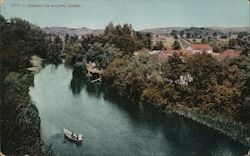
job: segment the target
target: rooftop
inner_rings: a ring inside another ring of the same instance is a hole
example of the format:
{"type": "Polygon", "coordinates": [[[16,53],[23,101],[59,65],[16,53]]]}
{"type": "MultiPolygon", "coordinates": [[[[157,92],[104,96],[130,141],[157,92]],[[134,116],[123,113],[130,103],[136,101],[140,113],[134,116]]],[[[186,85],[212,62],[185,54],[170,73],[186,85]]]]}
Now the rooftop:
{"type": "Polygon", "coordinates": [[[213,50],[211,46],[209,45],[211,44],[191,44],[191,48],[194,50],[213,50]]]}
{"type": "Polygon", "coordinates": [[[240,56],[240,52],[232,49],[228,49],[226,50],[220,54],[215,57],[219,60],[225,60],[227,58],[235,58],[240,56]]]}

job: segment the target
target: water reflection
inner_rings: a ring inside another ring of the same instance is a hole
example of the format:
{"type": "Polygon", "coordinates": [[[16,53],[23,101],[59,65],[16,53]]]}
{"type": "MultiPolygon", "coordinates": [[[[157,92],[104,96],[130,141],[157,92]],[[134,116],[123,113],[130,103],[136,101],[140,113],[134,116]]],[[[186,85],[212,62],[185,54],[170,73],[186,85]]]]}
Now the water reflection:
{"type": "Polygon", "coordinates": [[[88,95],[98,97],[102,96],[101,95],[102,90],[101,89],[101,84],[97,82],[98,83],[91,83],[89,78],[83,74],[73,70],[72,74],[72,78],[70,84],[70,89],[71,89],[73,94],[76,95],[80,95],[83,88],[85,88],[88,94],[88,95]]]}
{"type": "Polygon", "coordinates": [[[83,87],[85,86],[86,82],[86,77],[81,74],[78,73],[74,71],[72,73],[72,78],[70,84],[70,89],[71,89],[73,94],[75,95],[79,95],[80,94],[83,87]]]}

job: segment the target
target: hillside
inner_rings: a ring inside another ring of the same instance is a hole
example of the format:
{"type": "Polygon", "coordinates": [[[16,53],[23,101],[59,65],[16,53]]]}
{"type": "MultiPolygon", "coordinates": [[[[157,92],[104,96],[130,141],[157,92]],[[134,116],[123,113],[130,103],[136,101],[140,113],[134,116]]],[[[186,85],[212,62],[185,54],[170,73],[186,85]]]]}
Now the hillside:
{"type": "Polygon", "coordinates": [[[229,33],[229,32],[236,33],[244,31],[246,31],[250,32],[250,27],[227,27],[229,28],[223,27],[207,27],[203,28],[195,27],[167,27],[165,28],[154,28],[141,30],[141,32],[150,32],[156,34],[167,34],[172,33],[170,32],[174,30],[179,31],[187,31],[191,33],[194,33],[198,31],[200,32],[200,31],[204,33],[213,34],[214,32],[229,33]]]}
{"type": "MultiPolygon", "coordinates": [[[[250,27],[233,27],[229,28],[221,27],[208,27],[204,28],[192,27],[168,27],[164,28],[156,28],[144,29],[139,32],[148,32],[156,34],[169,34],[174,30],[176,30],[178,32],[183,31],[191,33],[191,34],[203,32],[201,33],[206,34],[212,35],[214,32],[227,33],[231,32],[232,33],[236,33],[244,31],[246,31],[250,32],[250,27]]],[[[103,33],[104,30],[102,29],[92,29],[84,27],[80,28],[76,28],[58,27],[46,27],[42,29],[47,33],[54,34],[56,34],[62,36],[66,36],[64,35],[68,34],[71,36],[75,35],[80,36],[88,34],[99,34],[103,33]]]]}
{"type": "Polygon", "coordinates": [[[80,36],[88,34],[99,34],[103,33],[103,30],[97,29],[98,30],[86,28],[86,27],[79,28],[75,28],[59,27],[46,27],[42,29],[46,32],[46,33],[59,35],[60,36],[66,36],[64,35],[69,34],[69,36],[73,36],[75,35],[80,36]]]}

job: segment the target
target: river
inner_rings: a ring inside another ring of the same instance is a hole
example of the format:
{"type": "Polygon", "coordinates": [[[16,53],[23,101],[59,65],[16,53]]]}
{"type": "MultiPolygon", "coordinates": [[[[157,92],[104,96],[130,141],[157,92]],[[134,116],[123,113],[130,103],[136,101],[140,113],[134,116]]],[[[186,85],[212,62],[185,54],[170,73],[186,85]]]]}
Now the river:
{"type": "Polygon", "coordinates": [[[76,156],[80,155],[95,156],[109,155],[122,156],[188,156],[192,155],[197,156],[240,156],[246,154],[247,148],[227,137],[211,129],[185,118],[174,115],[161,113],[151,107],[132,102],[108,92],[97,85],[93,85],[84,80],[76,78],[72,76],[72,69],[71,69],[62,64],[58,66],[48,65],[35,75],[34,86],[30,88],[30,93],[32,100],[36,103],[41,119],[41,136],[44,142],[52,147],[58,156],[76,156]],[[81,145],[77,145],[67,140],[63,135],[63,128],[67,128],[77,133],[84,133],[86,136],[81,145]]]}

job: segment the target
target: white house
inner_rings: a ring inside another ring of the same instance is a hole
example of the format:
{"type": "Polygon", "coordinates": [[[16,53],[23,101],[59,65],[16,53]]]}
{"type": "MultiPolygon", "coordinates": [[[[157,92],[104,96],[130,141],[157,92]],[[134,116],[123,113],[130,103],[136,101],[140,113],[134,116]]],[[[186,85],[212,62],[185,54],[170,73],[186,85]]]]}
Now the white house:
{"type": "Polygon", "coordinates": [[[201,52],[211,53],[209,54],[213,53],[213,48],[209,45],[211,44],[193,44],[189,45],[186,49],[187,50],[189,50],[194,53],[203,53],[201,52]]]}

